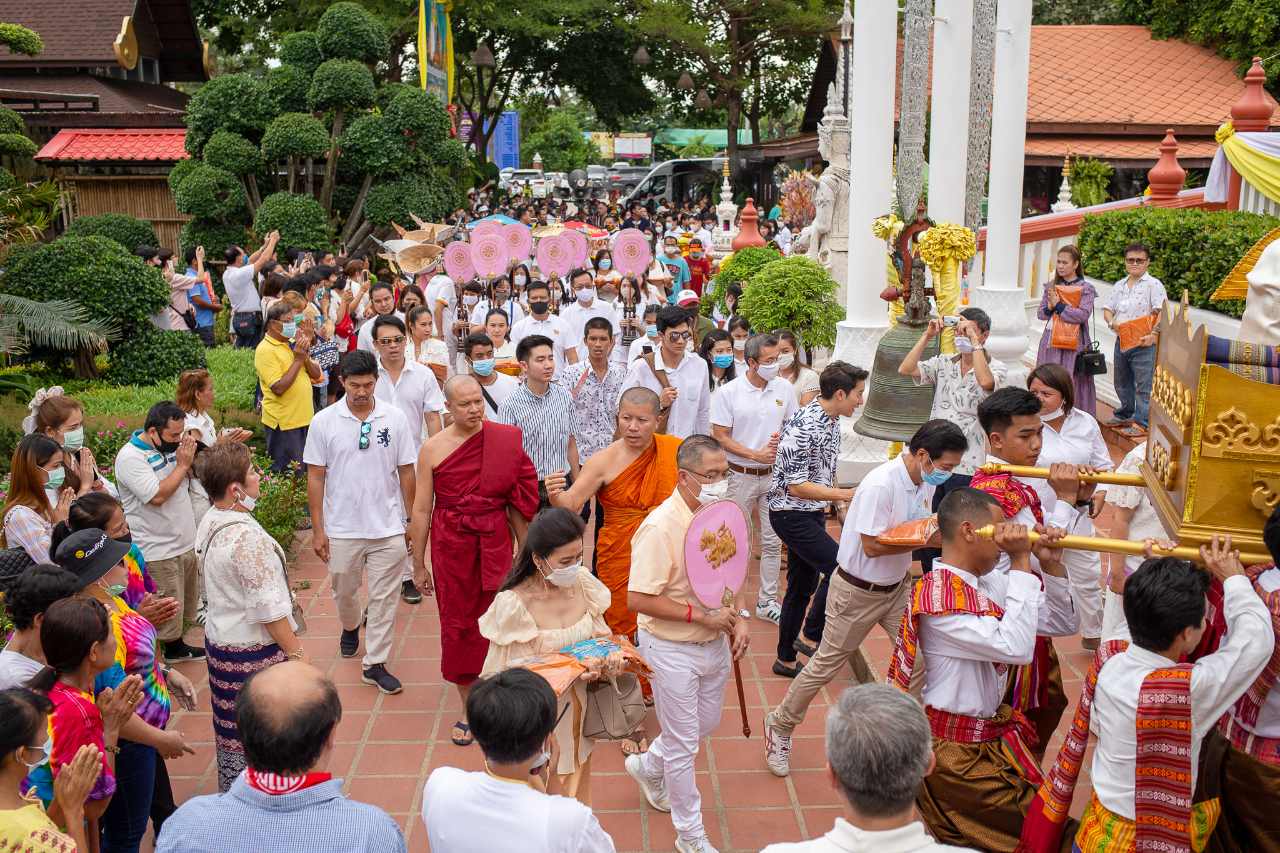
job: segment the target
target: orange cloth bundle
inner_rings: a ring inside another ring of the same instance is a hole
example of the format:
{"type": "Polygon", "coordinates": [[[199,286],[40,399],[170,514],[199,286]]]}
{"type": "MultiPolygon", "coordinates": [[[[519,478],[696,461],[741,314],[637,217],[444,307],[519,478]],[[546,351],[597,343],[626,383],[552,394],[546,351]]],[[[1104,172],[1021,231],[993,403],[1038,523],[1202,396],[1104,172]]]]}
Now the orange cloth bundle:
{"type": "MultiPolygon", "coordinates": [[[[1054,348],[1072,351],[1078,349],[1080,341],[1080,325],[1064,321],[1060,314],[1055,314],[1052,319],[1052,327],[1050,344],[1054,348]]],[[[1057,295],[1068,305],[1075,308],[1079,308],[1083,285],[1056,285],[1057,295]]]]}
{"type": "Polygon", "coordinates": [[[1116,328],[1117,335],[1121,351],[1128,351],[1138,346],[1141,338],[1152,332],[1157,323],[1158,317],[1154,314],[1149,314],[1142,317],[1119,324],[1116,328]]]}
{"type": "Polygon", "coordinates": [[[504,360],[496,362],[495,366],[495,370],[510,376],[519,377],[521,373],[521,369],[520,365],[516,360],[504,360]]]}
{"type": "Polygon", "coordinates": [[[562,695],[584,674],[590,671],[606,678],[626,671],[645,678],[651,675],[651,670],[632,643],[620,634],[608,638],[590,638],[568,646],[558,651],[539,654],[512,660],[508,666],[530,669],[545,678],[558,696],[562,695]]]}
{"type": "Polygon", "coordinates": [[[938,531],[938,523],[936,514],[925,518],[915,519],[896,526],[885,531],[876,537],[877,542],[884,545],[899,546],[910,546],[920,548],[926,547],[936,536],[938,531]]]}

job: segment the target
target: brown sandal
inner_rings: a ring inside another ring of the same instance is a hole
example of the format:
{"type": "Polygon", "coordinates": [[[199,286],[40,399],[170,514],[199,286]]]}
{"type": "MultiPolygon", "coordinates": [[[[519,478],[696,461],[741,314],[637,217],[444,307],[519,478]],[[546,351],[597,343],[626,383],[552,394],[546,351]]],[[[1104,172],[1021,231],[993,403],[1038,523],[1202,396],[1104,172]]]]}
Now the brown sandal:
{"type": "Polygon", "coordinates": [[[638,755],[647,751],[649,747],[649,742],[642,729],[638,729],[620,741],[621,748],[624,755],[638,755]]]}
{"type": "Polygon", "coordinates": [[[451,737],[452,744],[463,747],[470,746],[474,741],[474,737],[471,732],[467,723],[458,720],[453,726],[451,737]],[[460,736],[456,733],[461,732],[460,736]]]}

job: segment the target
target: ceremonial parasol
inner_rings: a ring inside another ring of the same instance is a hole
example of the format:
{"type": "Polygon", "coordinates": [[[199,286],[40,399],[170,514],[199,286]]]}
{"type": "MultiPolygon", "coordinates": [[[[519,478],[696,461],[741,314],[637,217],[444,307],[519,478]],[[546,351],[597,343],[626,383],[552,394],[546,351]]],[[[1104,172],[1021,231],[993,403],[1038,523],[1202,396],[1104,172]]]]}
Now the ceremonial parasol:
{"type": "Polygon", "coordinates": [[[622,274],[640,277],[647,269],[652,260],[652,254],[648,241],[639,229],[629,228],[618,231],[614,238],[612,250],[614,267],[622,274]]]}
{"type": "Polygon", "coordinates": [[[508,257],[507,247],[502,235],[493,233],[478,234],[471,244],[471,260],[477,274],[484,277],[493,278],[503,274],[506,270],[508,257]]]}
{"type": "Polygon", "coordinates": [[[503,225],[503,234],[508,250],[508,258],[512,260],[521,260],[529,258],[533,247],[531,232],[529,227],[519,223],[503,225]]]}
{"type": "Polygon", "coordinates": [[[565,276],[576,262],[574,258],[574,250],[566,234],[549,237],[544,237],[539,240],[536,253],[538,269],[544,273],[553,273],[561,277],[565,276]]]}
{"type": "Polygon", "coordinates": [[[442,248],[436,245],[424,243],[418,243],[405,248],[396,253],[397,264],[402,271],[410,275],[415,275],[427,269],[435,263],[437,258],[444,253],[442,248]]]}
{"type": "Polygon", "coordinates": [[[472,233],[472,241],[481,236],[487,234],[493,234],[498,236],[505,241],[505,225],[495,221],[488,221],[481,224],[474,229],[472,233]]]}
{"type": "MultiPolygon", "coordinates": [[[[733,500],[721,500],[701,507],[694,515],[684,539],[684,557],[686,572],[695,596],[709,610],[733,606],[735,596],[745,582],[750,549],[750,536],[746,516],[733,500]]],[[[734,671],[742,719],[744,737],[750,737],[750,732],[739,660],[734,660],[734,671]]]]}
{"type": "Polygon", "coordinates": [[[589,249],[587,237],[580,231],[566,228],[563,232],[563,237],[571,248],[572,264],[580,266],[586,265],[589,249]]]}
{"type": "Polygon", "coordinates": [[[483,224],[493,222],[501,225],[514,224],[517,220],[502,214],[494,214],[468,223],[467,228],[474,231],[483,224]]]}
{"type": "Polygon", "coordinates": [[[472,249],[471,244],[459,241],[449,243],[444,252],[444,264],[447,275],[455,282],[467,282],[475,276],[475,270],[472,260],[472,249]]]}

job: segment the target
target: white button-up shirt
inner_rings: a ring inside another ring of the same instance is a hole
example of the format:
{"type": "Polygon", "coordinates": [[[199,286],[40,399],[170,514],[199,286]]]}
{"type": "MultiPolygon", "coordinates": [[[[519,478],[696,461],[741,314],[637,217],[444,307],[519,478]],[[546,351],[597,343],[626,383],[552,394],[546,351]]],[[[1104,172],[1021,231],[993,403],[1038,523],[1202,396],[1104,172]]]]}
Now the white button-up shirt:
{"type": "Polygon", "coordinates": [[[580,361],[583,354],[577,349],[580,339],[575,337],[563,317],[549,313],[546,319],[540,320],[531,315],[525,317],[514,325],[509,335],[512,346],[517,346],[523,338],[532,335],[544,335],[552,340],[556,375],[560,373],[566,365],[565,352],[572,349],[580,361]]]}
{"type": "Polygon", "coordinates": [[[616,340],[620,335],[620,329],[615,308],[611,304],[596,297],[588,307],[584,305],[578,300],[562,309],[559,316],[566,325],[570,334],[577,340],[585,340],[585,326],[587,321],[595,317],[599,317],[609,320],[616,340]]]}
{"type": "Polygon", "coordinates": [[[1072,407],[1057,430],[1045,423],[1042,435],[1042,448],[1036,465],[1047,468],[1054,463],[1068,463],[1074,465],[1087,465],[1102,470],[1110,471],[1114,466],[1096,419],[1081,410],[1072,407]]]}
{"type": "MultiPolygon", "coordinates": [[[[373,327],[375,322],[378,318],[376,316],[365,319],[361,325],[357,334],[357,349],[373,353],[376,352],[373,342],[373,327]]],[[[399,311],[393,311],[393,315],[403,323],[405,321],[405,317],[403,313],[399,311]]]]}
{"type": "Polygon", "coordinates": [[[702,358],[687,353],[675,367],[665,367],[661,346],[654,346],[654,369],[642,358],[631,363],[622,386],[622,392],[633,387],[646,387],[661,395],[662,387],[653,370],[665,370],[667,382],[679,392],[673,403],[668,418],[668,433],[683,438],[696,434],[709,434],[710,424],[710,393],[707,364],[702,358]]]}
{"type": "Polygon", "coordinates": [[[863,551],[862,535],[876,536],[895,526],[916,518],[923,518],[929,515],[935,487],[923,482],[913,483],[901,454],[896,458],[880,464],[866,475],[857,487],[841,533],[837,561],[846,572],[869,583],[887,585],[900,583],[910,568],[912,556],[911,552],[873,557],[863,551]]]}
{"type": "Polygon", "coordinates": [[[762,853],[873,853],[960,853],[971,849],[939,844],[928,835],[922,822],[916,821],[895,829],[874,831],[855,827],[843,817],[837,817],[833,828],[823,836],[806,841],[787,843],[776,843],[763,848],[762,853]]]}
{"type": "Polygon", "coordinates": [[[378,378],[374,395],[380,401],[394,405],[404,414],[411,427],[416,424],[419,429],[415,432],[414,447],[419,448],[422,441],[422,429],[426,412],[441,413],[445,408],[445,400],[433,371],[429,368],[410,360],[406,360],[398,381],[394,381],[379,359],[378,378]]]}
{"type": "MultiPolygon", "coordinates": [[[[968,447],[955,471],[961,474],[971,474],[985,461],[986,449],[985,435],[977,418],[977,406],[990,394],[978,383],[974,369],[962,372],[959,356],[943,354],[920,362],[918,366],[920,374],[917,384],[931,384],[935,386],[930,418],[948,420],[959,426],[968,441],[968,447]]],[[[994,389],[1007,384],[1007,368],[1002,362],[992,359],[989,364],[994,380],[994,389]]]]}
{"type": "Polygon", "coordinates": [[[1110,293],[1105,296],[1101,307],[1114,313],[1113,322],[1117,325],[1152,314],[1160,310],[1167,300],[1167,292],[1161,281],[1147,272],[1136,283],[1130,286],[1127,276],[1114,283],[1110,293]]]}
{"type": "MultiPolygon", "coordinates": [[[[1261,672],[1273,651],[1274,637],[1267,609],[1245,576],[1229,577],[1223,584],[1224,599],[1223,608],[1228,630],[1220,649],[1194,663],[1190,684],[1191,712],[1191,768],[1193,789],[1202,739],[1261,672]]],[[[1098,738],[1091,769],[1094,792],[1103,806],[1113,813],[1133,821],[1135,813],[1135,771],[1137,743],[1135,722],[1141,683],[1154,670],[1173,666],[1176,662],[1133,644],[1126,651],[1110,658],[1099,673],[1090,725],[1098,738]]]]}
{"type": "MultiPolygon", "coordinates": [[[[776,376],[761,388],[750,382],[745,371],[720,388],[711,396],[710,421],[712,425],[729,428],[732,440],[756,450],[766,446],[774,433],[780,433],[782,425],[799,407],[794,389],[788,381],[776,376]]],[[[745,467],[770,467],[727,451],[727,457],[730,462],[745,467]]]]}
{"type": "MultiPolygon", "coordinates": [[[[1149,490],[1144,487],[1132,486],[1110,486],[1107,493],[1106,502],[1116,507],[1134,509],[1133,514],[1129,522],[1128,539],[1135,542],[1143,541],[1148,538],[1166,539],[1166,533],[1150,499],[1149,490]]],[[[1141,474],[1141,464],[1145,458],[1147,443],[1143,441],[1128,452],[1116,470],[1121,473],[1141,474]]],[[[1126,556],[1125,561],[1125,576],[1134,573],[1146,558],[1142,556],[1126,556]]]]}

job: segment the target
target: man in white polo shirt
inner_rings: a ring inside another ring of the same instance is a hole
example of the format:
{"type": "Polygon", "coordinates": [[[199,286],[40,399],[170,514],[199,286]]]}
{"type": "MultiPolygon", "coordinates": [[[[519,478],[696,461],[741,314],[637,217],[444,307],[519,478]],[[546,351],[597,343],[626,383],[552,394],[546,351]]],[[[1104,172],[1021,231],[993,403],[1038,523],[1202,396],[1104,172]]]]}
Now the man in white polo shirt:
{"type": "Polygon", "coordinates": [[[510,332],[511,343],[518,348],[521,340],[531,335],[542,335],[552,340],[556,377],[565,365],[579,362],[579,338],[575,336],[563,317],[550,314],[550,288],[545,282],[537,281],[530,284],[526,291],[530,313],[514,325],[510,332]]]}
{"type": "Polygon", "coordinates": [[[621,334],[617,319],[617,313],[613,305],[597,297],[595,282],[591,271],[587,269],[576,269],[570,275],[570,283],[575,293],[575,302],[562,308],[560,318],[567,324],[569,332],[575,340],[585,340],[586,333],[585,328],[587,321],[595,317],[600,317],[609,321],[615,338],[621,334]]]}
{"type": "MultiPolygon", "coordinates": [[[[405,357],[407,334],[404,324],[393,315],[371,319],[373,342],[378,355],[379,368],[375,395],[380,401],[394,405],[404,414],[410,425],[410,435],[416,452],[421,445],[424,433],[434,436],[443,426],[444,399],[433,371],[429,368],[405,357]]],[[[421,603],[422,595],[414,583],[411,565],[406,557],[401,580],[401,597],[407,604],[421,603]]]]}
{"type": "Polygon", "coordinates": [[[660,395],[661,416],[666,416],[666,433],[683,438],[696,434],[708,435],[710,428],[710,392],[707,363],[687,350],[694,329],[688,311],[675,306],[668,306],[659,310],[657,318],[658,345],[651,361],[645,356],[631,363],[619,394],[632,387],[646,387],[660,395]]]}
{"type": "Polygon", "coordinates": [[[395,309],[394,288],[386,282],[378,281],[373,284],[370,290],[370,304],[376,314],[362,323],[357,334],[357,349],[374,353],[373,336],[373,327],[374,321],[381,317],[395,317],[403,323],[404,319],[403,313],[395,309]]]}
{"type": "Polygon", "coordinates": [[[739,505],[753,525],[758,510],[759,519],[755,550],[759,552],[761,584],[756,607],[756,616],[775,623],[780,621],[781,608],[777,599],[780,564],[781,544],[769,521],[766,497],[772,485],[772,470],[782,425],[799,408],[796,394],[790,382],[778,376],[778,338],[770,334],[756,334],[747,339],[744,351],[747,371],[719,389],[711,398],[711,433],[725,449],[729,465],[729,497],[739,505]]]}
{"type": "Polygon", "coordinates": [[[255,283],[255,278],[267,264],[274,260],[276,247],[280,236],[278,231],[271,231],[258,251],[250,255],[241,246],[232,246],[226,249],[225,255],[226,265],[223,275],[223,285],[231,304],[232,314],[230,327],[236,348],[255,348],[261,339],[264,328],[260,294],[255,283]]]}
{"type": "Polygon", "coordinates": [[[363,569],[368,569],[368,594],[366,651],[363,660],[363,681],[389,694],[399,693],[402,684],[385,669],[390,650],[398,589],[406,554],[407,511],[414,499],[416,447],[421,426],[411,425],[397,406],[375,399],[379,365],[371,353],[357,350],[344,355],[339,370],[345,393],[343,400],[320,411],[312,421],[304,450],[315,553],[327,563],[341,624],[340,651],[343,657],[354,657],[358,650],[362,612],[359,597],[363,569]]]}
{"type": "Polygon", "coordinates": [[[868,677],[858,649],[873,625],[879,625],[895,643],[911,588],[908,578],[914,545],[883,545],[875,537],[900,524],[930,515],[934,488],[944,482],[962,458],[968,442],[960,428],[948,420],[934,419],[919,428],[900,455],[876,467],[858,484],[844,525],[837,558],[838,568],[830,580],[822,637],[818,649],[796,676],[781,704],[765,717],[766,764],[775,775],[788,776],[792,730],[801,723],[814,696],[848,662],[860,681],[868,677]]]}

